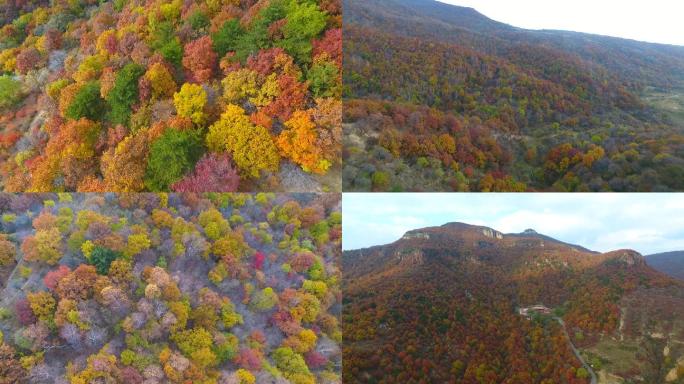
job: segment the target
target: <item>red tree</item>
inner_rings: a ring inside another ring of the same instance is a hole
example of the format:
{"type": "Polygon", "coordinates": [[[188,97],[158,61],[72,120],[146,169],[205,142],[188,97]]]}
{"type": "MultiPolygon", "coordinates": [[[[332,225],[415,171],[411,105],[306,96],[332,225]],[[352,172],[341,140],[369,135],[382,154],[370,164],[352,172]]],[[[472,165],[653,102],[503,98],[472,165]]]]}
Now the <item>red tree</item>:
{"type": "Polygon", "coordinates": [[[196,165],[193,172],[180,181],[175,183],[170,187],[176,192],[232,192],[237,191],[240,179],[237,171],[232,165],[230,156],[226,154],[217,154],[213,153],[204,156],[196,165]]]}
{"type": "Polygon", "coordinates": [[[182,60],[183,66],[190,72],[195,80],[200,83],[204,82],[212,78],[217,62],[217,56],[212,47],[212,41],[209,36],[205,36],[190,42],[186,45],[184,50],[185,54],[182,60]]]}

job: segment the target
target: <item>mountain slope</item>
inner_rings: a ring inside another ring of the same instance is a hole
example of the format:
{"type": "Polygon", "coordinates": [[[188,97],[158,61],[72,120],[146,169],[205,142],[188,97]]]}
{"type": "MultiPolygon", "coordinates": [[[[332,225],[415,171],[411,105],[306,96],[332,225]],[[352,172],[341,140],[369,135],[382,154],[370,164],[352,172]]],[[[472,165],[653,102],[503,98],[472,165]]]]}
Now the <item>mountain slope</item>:
{"type": "Polygon", "coordinates": [[[646,257],[647,264],[653,268],[680,280],[684,280],[684,251],[674,251],[672,252],[667,252],[650,255],[646,257]]]}
{"type": "Polygon", "coordinates": [[[630,250],[621,250],[600,254],[528,231],[520,234],[504,234],[490,228],[451,222],[442,226],[412,230],[392,244],[344,252],[342,260],[344,297],[343,328],[347,344],[344,350],[344,382],[374,382],[382,378],[399,382],[486,383],[588,383],[589,374],[574,354],[570,343],[574,344],[598,374],[612,374],[631,380],[638,376],[649,377],[660,362],[669,370],[674,368],[673,360],[666,364],[663,355],[653,363],[641,357],[647,345],[670,345],[674,361],[684,353],[678,342],[684,340],[684,286],[647,266],[642,255],[630,250]],[[519,311],[535,305],[548,306],[551,316],[531,310],[524,315],[519,311]],[[563,321],[570,337],[565,336],[564,330],[552,315],[563,321]]]}
{"type": "Polygon", "coordinates": [[[596,190],[682,190],[683,167],[681,106],[677,102],[684,93],[684,48],[566,31],[532,31],[513,27],[489,19],[474,10],[426,0],[382,0],[371,2],[346,0],[345,7],[344,75],[346,136],[344,185],[351,190],[596,190]],[[418,105],[428,111],[410,111],[418,105]],[[480,150],[484,155],[466,155],[480,150]],[[420,176],[425,167],[430,176],[420,176]]]}

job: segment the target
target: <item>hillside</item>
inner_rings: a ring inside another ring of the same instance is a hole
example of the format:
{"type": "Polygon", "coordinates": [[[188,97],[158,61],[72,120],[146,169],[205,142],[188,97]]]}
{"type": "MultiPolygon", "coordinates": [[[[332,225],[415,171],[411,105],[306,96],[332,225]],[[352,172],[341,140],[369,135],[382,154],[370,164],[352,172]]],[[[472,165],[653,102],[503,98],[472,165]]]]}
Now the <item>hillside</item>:
{"type": "Polygon", "coordinates": [[[490,228],[450,222],[442,226],[411,230],[392,244],[344,252],[342,259],[344,302],[342,327],[345,334],[343,380],[350,383],[393,381],[411,383],[589,383],[592,372],[604,383],[606,377],[619,377],[625,383],[643,378],[649,383],[661,382],[667,374],[676,375],[677,361],[684,361],[684,310],[684,284],[671,279],[647,266],[642,255],[630,250],[597,253],[529,231],[518,234],[504,234],[490,228]],[[536,311],[535,304],[547,309],[536,311]],[[666,345],[668,356],[662,355],[666,345]]]}
{"type": "Polygon", "coordinates": [[[529,31],[493,21],[473,10],[428,0],[382,0],[371,2],[347,0],[345,4],[345,48],[344,97],[345,101],[344,186],[354,190],[680,190],[684,188],[679,177],[684,167],[680,148],[682,140],[681,97],[684,92],[684,47],[644,43],[630,40],[563,31],[529,31]]]}
{"type": "Polygon", "coordinates": [[[320,194],[135,194],[0,194],[0,368],[0,384],[31,383],[87,384],[92,383],[180,383],[253,384],[257,383],[328,384],[341,383],[341,332],[338,319],[341,311],[340,268],[341,217],[339,196],[320,194]]]}
{"type": "Polygon", "coordinates": [[[680,280],[684,280],[684,251],[674,251],[672,252],[667,252],[649,255],[646,258],[647,264],[653,268],[680,280]]]}
{"type": "Polygon", "coordinates": [[[265,191],[310,192],[337,191],[341,189],[341,119],[342,21],[340,0],[230,0],[164,1],[160,0],[72,1],[0,1],[0,190],[11,192],[138,192],[145,191],[204,192],[265,191]]]}

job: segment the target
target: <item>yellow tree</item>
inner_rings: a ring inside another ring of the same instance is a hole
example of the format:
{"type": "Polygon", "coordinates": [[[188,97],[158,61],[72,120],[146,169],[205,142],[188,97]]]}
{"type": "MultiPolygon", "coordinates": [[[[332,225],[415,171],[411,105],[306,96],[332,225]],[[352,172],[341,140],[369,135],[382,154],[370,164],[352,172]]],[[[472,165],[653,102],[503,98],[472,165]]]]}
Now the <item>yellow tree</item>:
{"type": "Polygon", "coordinates": [[[246,68],[231,72],[225,77],[222,83],[224,90],[224,98],[229,103],[238,103],[247,98],[257,97],[258,89],[257,83],[258,79],[258,72],[246,68]]]}
{"type": "Polygon", "coordinates": [[[100,167],[108,191],[119,192],[138,192],[144,190],[144,178],[148,155],[148,148],[149,144],[145,134],[136,134],[125,138],[113,149],[111,149],[102,155],[100,167]]]}
{"type": "Polygon", "coordinates": [[[215,152],[227,152],[231,154],[235,163],[243,175],[256,178],[262,170],[267,171],[274,171],[278,169],[280,157],[277,153],[277,149],[267,129],[261,126],[253,125],[243,109],[233,104],[229,104],[219,120],[209,128],[209,132],[206,137],[206,142],[209,149],[215,152]]]}
{"type": "Polygon", "coordinates": [[[190,118],[195,124],[202,124],[205,120],[206,116],[204,112],[204,107],[207,102],[207,96],[202,86],[196,84],[184,83],[181,88],[180,91],[174,94],[174,104],[179,116],[190,118]]]}
{"type": "Polygon", "coordinates": [[[153,63],[144,76],[150,83],[152,91],[152,97],[155,99],[169,98],[173,95],[176,89],[176,84],[172,76],[167,67],[160,63],[153,63]]]}

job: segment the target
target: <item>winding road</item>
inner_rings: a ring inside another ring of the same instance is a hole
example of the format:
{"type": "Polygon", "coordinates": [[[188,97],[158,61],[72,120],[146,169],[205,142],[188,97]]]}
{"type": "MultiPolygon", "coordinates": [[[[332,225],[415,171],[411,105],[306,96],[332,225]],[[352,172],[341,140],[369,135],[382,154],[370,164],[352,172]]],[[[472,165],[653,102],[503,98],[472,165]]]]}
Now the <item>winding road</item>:
{"type": "Polygon", "coordinates": [[[590,365],[584,360],[579,351],[572,342],[568,333],[564,322],[561,318],[554,316],[553,318],[560,324],[571,348],[576,356],[580,361],[591,377],[591,384],[598,384],[597,377],[590,365]]]}

